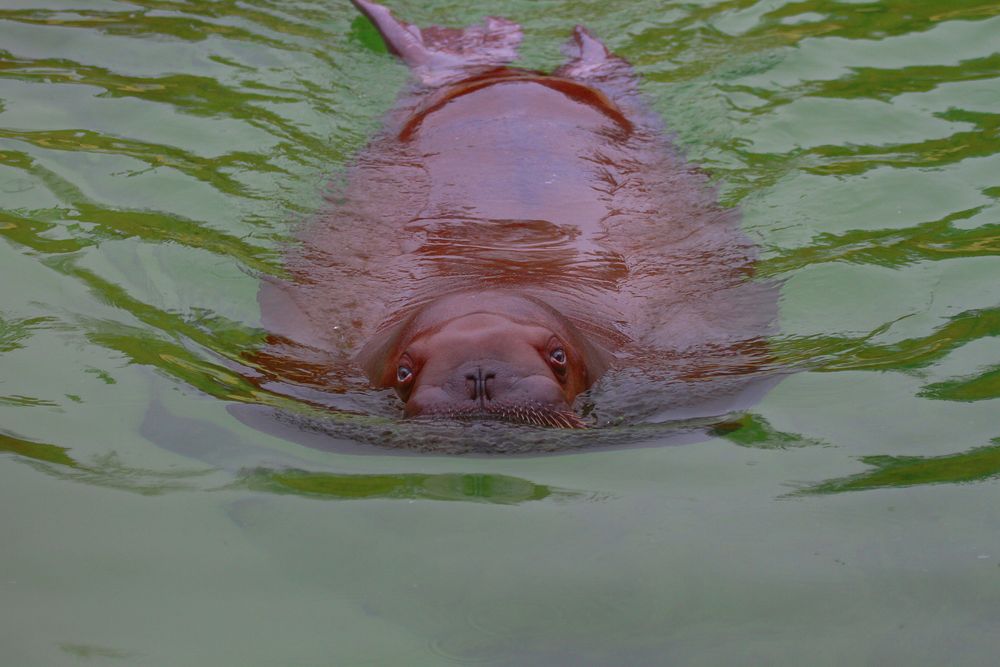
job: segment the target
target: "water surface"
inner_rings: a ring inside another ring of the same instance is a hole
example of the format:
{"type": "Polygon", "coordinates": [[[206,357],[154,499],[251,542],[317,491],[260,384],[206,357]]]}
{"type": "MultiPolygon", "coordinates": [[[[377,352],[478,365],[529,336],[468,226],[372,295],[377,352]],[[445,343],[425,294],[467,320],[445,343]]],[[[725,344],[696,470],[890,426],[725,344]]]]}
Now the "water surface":
{"type": "MultiPolygon", "coordinates": [[[[763,248],[760,275],[782,281],[780,330],[772,346],[784,363],[801,368],[747,412],[733,415],[697,444],[664,447],[656,431],[637,438],[646,446],[537,457],[434,457],[365,448],[333,451],[254,430],[232,416],[232,406],[284,404],[235,373],[232,363],[262,339],[256,297],[260,276],[280,271],[280,246],[317,207],[332,176],[364,145],[407,76],[346,1],[7,0],[0,12],[0,585],[0,663],[15,665],[451,665],[994,664],[1000,645],[1000,287],[1000,5],[989,2],[708,1],[688,3],[507,0],[490,4],[397,0],[392,7],[417,24],[467,25],[492,11],[524,25],[523,65],[551,69],[573,24],[584,23],[639,69],[643,90],[688,155],[717,180],[724,204],[743,209],[745,231],[763,248]]],[[[389,418],[354,423],[368,435],[397,428],[389,418]]]]}

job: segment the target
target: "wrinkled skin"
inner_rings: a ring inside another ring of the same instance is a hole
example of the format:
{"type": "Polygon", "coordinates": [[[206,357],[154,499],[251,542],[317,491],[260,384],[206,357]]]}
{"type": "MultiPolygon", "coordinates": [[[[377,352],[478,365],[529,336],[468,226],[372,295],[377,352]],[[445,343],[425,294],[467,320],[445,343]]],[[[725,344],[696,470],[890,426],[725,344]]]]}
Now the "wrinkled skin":
{"type": "Polygon", "coordinates": [[[572,410],[575,399],[607,374],[606,411],[656,419],[720,413],[739,405],[746,388],[769,362],[764,342],[775,320],[776,289],[752,280],[755,247],[740,230],[736,212],[719,208],[703,174],[684,162],[664,136],[660,120],[638,97],[633,69],[580,26],[566,47],[568,62],[551,74],[506,67],[522,38],[517,25],[497,18],[467,29],[416,28],[395,19],[387,9],[366,0],[352,0],[374,22],[391,50],[409,66],[415,80],[385,119],[384,130],[355,161],[328,207],[303,227],[285,259],[287,278],[265,280],[260,293],[263,322],[272,335],[254,359],[255,381],[264,388],[343,410],[367,411],[364,387],[393,388],[404,402],[405,416],[502,419],[533,424],[571,427],[584,425],[572,410]]]}

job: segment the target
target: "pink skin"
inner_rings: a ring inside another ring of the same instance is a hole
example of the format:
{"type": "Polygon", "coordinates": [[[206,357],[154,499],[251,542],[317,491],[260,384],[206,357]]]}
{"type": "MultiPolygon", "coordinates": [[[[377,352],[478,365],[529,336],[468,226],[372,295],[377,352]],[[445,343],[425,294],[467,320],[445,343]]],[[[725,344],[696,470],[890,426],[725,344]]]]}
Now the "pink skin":
{"type": "Polygon", "coordinates": [[[405,403],[406,416],[425,416],[507,418],[514,408],[537,412],[540,421],[557,425],[580,426],[570,409],[576,396],[590,386],[606,366],[605,355],[584,341],[574,327],[544,306],[521,296],[496,291],[471,295],[455,295],[432,302],[383,340],[378,338],[360,354],[360,361],[366,366],[371,382],[377,386],[394,388],[405,403]]]}

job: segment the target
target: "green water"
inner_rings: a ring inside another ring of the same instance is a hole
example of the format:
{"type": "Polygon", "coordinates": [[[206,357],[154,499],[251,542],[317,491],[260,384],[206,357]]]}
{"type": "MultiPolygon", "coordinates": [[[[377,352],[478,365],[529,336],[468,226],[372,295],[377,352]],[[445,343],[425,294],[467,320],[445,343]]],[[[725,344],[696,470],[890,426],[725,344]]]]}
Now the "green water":
{"type": "Polygon", "coordinates": [[[396,1],[398,13],[417,23],[468,24],[491,12],[524,24],[523,64],[551,69],[572,24],[585,23],[642,73],[644,91],[689,155],[717,178],[725,203],[743,208],[745,228],[765,250],[761,273],[783,280],[777,355],[802,369],[699,444],[581,452],[559,456],[484,458],[406,455],[391,451],[326,451],[261,433],[233,418],[227,406],[279,402],[232,372],[232,361],[259,341],[258,276],[278,270],[280,242],[317,207],[329,176],[362,147],[407,76],[346,1],[4,0],[0,22],[0,665],[112,665],[993,665],[1000,650],[1000,35],[1000,3],[983,1],[781,2],[396,1]]]}

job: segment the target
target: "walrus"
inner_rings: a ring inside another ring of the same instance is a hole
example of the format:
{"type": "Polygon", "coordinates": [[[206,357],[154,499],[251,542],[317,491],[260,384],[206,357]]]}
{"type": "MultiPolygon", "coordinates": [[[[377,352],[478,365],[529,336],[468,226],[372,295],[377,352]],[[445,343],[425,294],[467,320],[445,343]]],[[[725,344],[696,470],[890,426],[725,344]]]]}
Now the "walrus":
{"type": "Polygon", "coordinates": [[[411,26],[371,0],[351,1],[374,24],[389,50],[409,67],[412,81],[385,118],[382,129],[333,186],[324,209],[302,226],[284,254],[284,276],[263,281],[259,298],[267,342],[253,359],[260,387],[340,410],[365,412],[385,409],[368,388],[396,390],[404,417],[500,421],[575,429],[625,416],[655,420],[726,413],[769,364],[766,341],[775,321],[775,286],[752,279],[757,248],[741,230],[736,210],[721,208],[706,174],[685,161],[639,92],[633,68],[580,25],[564,47],[566,62],[550,73],[510,66],[522,37],[520,26],[499,17],[462,29],[411,26]],[[581,416],[578,398],[604,378],[600,394],[581,416]]]}

